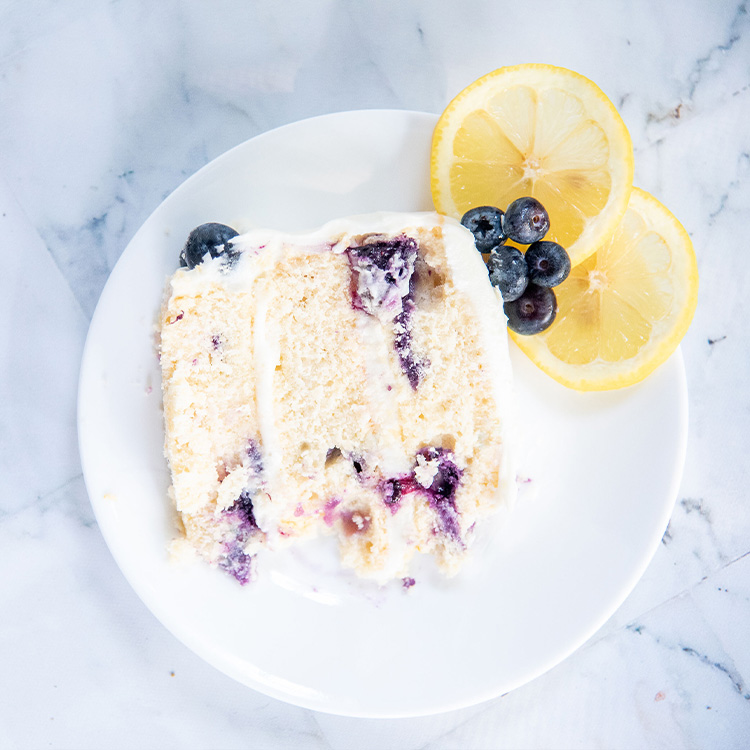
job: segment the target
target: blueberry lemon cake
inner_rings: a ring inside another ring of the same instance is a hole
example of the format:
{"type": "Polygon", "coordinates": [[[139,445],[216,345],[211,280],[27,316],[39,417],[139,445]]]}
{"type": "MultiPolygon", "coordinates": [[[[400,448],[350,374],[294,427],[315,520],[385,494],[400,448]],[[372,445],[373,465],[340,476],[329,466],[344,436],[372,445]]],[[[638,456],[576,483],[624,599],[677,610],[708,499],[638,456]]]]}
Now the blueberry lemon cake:
{"type": "Polygon", "coordinates": [[[244,583],[253,578],[256,555],[315,535],[330,534],[338,539],[342,565],[380,583],[406,576],[415,553],[432,554],[446,574],[455,574],[471,545],[477,521],[512,500],[516,483],[507,429],[512,400],[505,317],[471,233],[454,220],[434,213],[381,213],[334,221],[304,236],[256,229],[241,235],[221,224],[202,225],[192,232],[181,256],[181,268],[170,278],[161,316],[161,355],[167,455],[172,477],[171,495],[182,523],[182,543],[244,583]]]}

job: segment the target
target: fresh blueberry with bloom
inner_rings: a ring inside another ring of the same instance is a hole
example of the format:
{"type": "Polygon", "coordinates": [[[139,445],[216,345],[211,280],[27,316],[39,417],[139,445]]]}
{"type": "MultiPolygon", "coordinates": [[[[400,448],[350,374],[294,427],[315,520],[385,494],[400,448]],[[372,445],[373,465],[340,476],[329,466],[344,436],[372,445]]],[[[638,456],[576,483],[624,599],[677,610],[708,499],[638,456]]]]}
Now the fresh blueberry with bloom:
{"type": "Polygon", "coordinates": [[[571,269],[571,263],[567,251],[556,242],[541,240],[533,243],[529,246],[525,254],[525,258],[528,269],[529,280],[539,286],[554,287],[563,282],[569,274],[571,269]]]}
{"type": "Polygon", "coordinates": [[[487,261],[490,282],[500,290],[504,302],[513,301],[522,295],[526,288],[529,280],[526,259],[519,249],[508,245],[502,245],[493,249],[487,261]]]}
{"type": "Polygon", "coordinates": [[[230,241],[238,235],[237,231],[226,225],[218,223],[205,223],[192,230],[180,255],[180,265],[191,269],[200,264],[207,253],[213,258],[224,255],[230,260],[237,255],[230,241]]]}
{"type": "Polygon", "coordinates": [[[488,253],[493,247],[503,244],[507,238],[503,230],[503,211],[498,208],[489,206],[481,206],[469,210],[462,216],[461,223],[474,234],[476,248],[483,253],[488,253]]]}
{"type": "Polygon", "coordinates": [[[507,208],[503,220],[503,230],[507,237],[521,244],[527,245],[542,239],[548,231],[550,224],[549,215],[540,202],[532,197],[522,197],[513,201],[507,208]]]}
{"type": "Polygon", "coordinates": [[[521,335],[531,335],[541,332],[550,326],[554,320],[557,312],[557,302],[556,297],[552,289],[529,283],[524,293],[516,300],[504,303],[504,310],[508,319],[508,325],[511,330],[521,335]]]}

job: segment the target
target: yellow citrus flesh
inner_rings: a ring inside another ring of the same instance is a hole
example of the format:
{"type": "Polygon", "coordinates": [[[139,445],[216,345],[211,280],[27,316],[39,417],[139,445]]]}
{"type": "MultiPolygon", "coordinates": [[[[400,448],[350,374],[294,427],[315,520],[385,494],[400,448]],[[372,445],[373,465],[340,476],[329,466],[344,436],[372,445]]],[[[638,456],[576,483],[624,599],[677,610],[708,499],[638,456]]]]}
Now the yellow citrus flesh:
{"type": "Polygon", "coordinates": [[[689,235],[674,216],[651,195],[637,188],[633,188],[627,210],[619,226],[594,254],[572,269],[567,279],[554,290],[558,301],[558,313],[552,325],[543,333],[527,336],[510,333],[518,346],[544,371],[560,383],[579,390],[606,390],[628,386],[641,381],[673,353],[690,325],[697,304],[698,274],[695,255],[689,235]]]}
{"type": "Polygon", "coordinates": [[[436,210],[459,219],[471,207],[490,205],[504,209],[516,198],[533,195],[546,207],[550,217],[550,231],[546,237],[565,246],[574,266],[594,252],[599,243],[613,231],[625,212],[633,179],[633,156],[630,135],[612,103],[594,83],[570,70],[546,65],[521,65],[495,70],[464,89],[447,107],[434,130],[431,157],[431,187],[436,210]]]}

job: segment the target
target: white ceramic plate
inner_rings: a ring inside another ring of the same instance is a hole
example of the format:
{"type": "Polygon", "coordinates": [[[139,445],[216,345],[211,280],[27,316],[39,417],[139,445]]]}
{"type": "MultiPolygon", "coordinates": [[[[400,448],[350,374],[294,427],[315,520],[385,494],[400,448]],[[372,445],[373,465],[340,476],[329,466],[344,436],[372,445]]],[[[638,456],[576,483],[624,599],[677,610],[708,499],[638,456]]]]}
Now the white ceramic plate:
{"type": "Polygon", "coordinates": [[[177,267],[178,253],[190,229],[206,220],[236,224],[238,219],[279,229],[306,230],[338,216],[380,210],[431,210],[428,180],[430,142],[435,116],[403,111],[358,111],[313,118],[261,135],[224,154],[188,180],[153,213],[123,253],[103,293],[92,322],[83,358],[79,399],[80,448],[87,486],[100,528],[122,572],[157,618],[195,653],[247,686],[289,702],[330,713],[376,717],[414,716],[467,706],[505,693],[553,667],[590,637],[610,616],[636,584],[660,541],[676,496],[686,447],[687,399],[683,364],[679,352],[644,383],[621,392],[581,394],[566,390],[536,370],[516,349],[512,353],[523,420],[533,442],[530,492],[461,576],[444,582],[428,568],[408,593],[396,585],[381,591],[338,571],[327,548],[314,546],[286,556],[260,558],[260,580],[244,588],[225,575],[200,564],[175,565],[168,560],[165,547],[176,532],[166,495],[169,479],[163,455],[159,372],[154,345],[154,327],[166,278],[177,267]]]}

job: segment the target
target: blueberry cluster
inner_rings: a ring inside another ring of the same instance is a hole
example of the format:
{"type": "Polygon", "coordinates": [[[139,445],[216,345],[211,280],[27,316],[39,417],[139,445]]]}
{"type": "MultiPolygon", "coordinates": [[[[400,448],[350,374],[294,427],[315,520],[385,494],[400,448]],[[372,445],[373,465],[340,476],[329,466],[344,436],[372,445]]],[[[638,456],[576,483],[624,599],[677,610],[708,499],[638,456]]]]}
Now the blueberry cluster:
{"type": "Polygon", "coordinates": [[[571,269],[570,259],[565,249],[556,242],[542,240],[550,226],[549,215],[540,202],[531,197],[522,197],[512,202],[504,212],[496,207],[484,206],[471,209],[461,218],[461,223],[473,233],[478,251],[489,255],[487,263],[491,283],[499,289],[502,295],[509,326],[516,333],[529,335],[541,332],[551,325],[557,313],[557,300],[552,288],[566,279],[571,269]],[[508,239],[528,247],[524,255],[517,247],[505,244],[508,239]]]}

